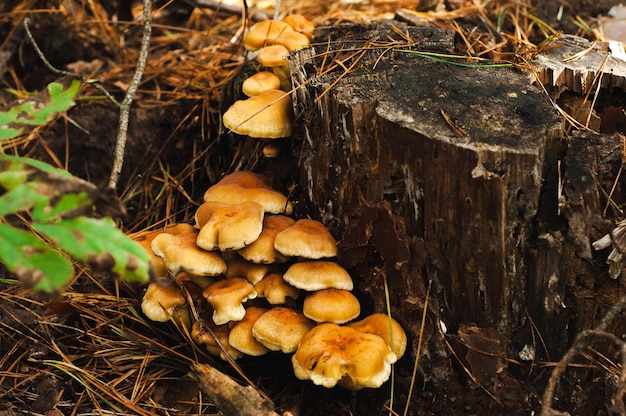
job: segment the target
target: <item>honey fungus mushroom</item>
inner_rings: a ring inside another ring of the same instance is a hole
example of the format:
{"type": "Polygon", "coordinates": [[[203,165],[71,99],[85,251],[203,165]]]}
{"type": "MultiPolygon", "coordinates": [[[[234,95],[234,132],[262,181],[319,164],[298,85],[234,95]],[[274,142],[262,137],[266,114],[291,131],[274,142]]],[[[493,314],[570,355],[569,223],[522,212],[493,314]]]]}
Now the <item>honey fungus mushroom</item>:
{"type": "Polygon", "coordinates": [[[335,257],[337,254],[337,244],[335,239],[327,229],[321,222],[310,219],[300,219],[293,225],[277,234],[274,243],[275,249],[286,256],[300,257],[310,259],[315,259],[335,257]]]}
{"type": "Polygon", "coordinates": [[[316,291],[328,288],[342,289],[349,291],[353,290],[354,284],[348,272],[336,262],[321,260],[312,260],[308,261],[296,262],[287,269],[283,276],[284,280],[291,285],[297,288],[308,291],[316,291]]]}
{"type": "Polygon", "coordinates": [[[301,340],[300,344],[292,358],[292,363],[296,377],[302,380],[310,380],[315,384],[330,388],[338,384],[345,388],[352,390],[358,390],[366,387],[375,388],[380,387],[389,377],[391,373],[391,366],[397,359],[396,355],[392,352],[382,338],[373,334],[363,333],[352,328],[331,323],[323,323],[310,330],[301,340]]]}
{"type": "Polygon", "coordinates": [[[208,251],[217,250],[223,251],[240,249],[256,241],[263,229],[264,207],[255,201],[249,201],[234,205],[226,204],[214,201],[210,201],[201,205],[196,212],[196,224],[201,227],[196,240],[198,246],[208,251]]]}
{"type": "Polygon", "coordinates": [[[291,14],[282,19],[282,20],[290,26],[297,32],[304,34],[310,41],[313,36],[313,31],[315,27],[311,21],[303,15],[299,14],[291,14]]]}
{"type": "Polygon", "coordinates": [[[281,79],[271,71],[261,71],[247,78],[242,85],[242,92],[249,97],[255,96],[269,90],[276,90],[281,88],[281,79]]]}
{"type": "Polygon", "coordinates": [[[238,250],[238,254],[247,260],[256,263],[262,263],[266,264],[275,263],[282,263],[287,261],[288,257],[277,251],[274,246],[275,239],[277,234],[295,223],[295,220],[285,215],[266,215],[263,220],[263,228],[258,239],[248,246],[242,249],[238,250]]]}
{"type": "Polygon", "coordinates": [[[251,97],[244,100],[238,100],[228,108],[222,117],[222,121],[225,127],[231,131],[240,135],[263,139],[273,139],[287,137],[291,136],[292,130],[292,102],[290,93],[276,89],[266,91],[256,96],[251,97]]]}
{"type": "Polygon", "coordinates": [[[275,272],[268,272],[259,282],[255,284],[255,289],[259,297],[265,298],[271,305],[278,305],[287,303],[288,299],[297,299],[301,293],[294,287],[285,282],[281,273],[275,272]]]}
{"type": "Polygon", "coordinates": [[[244,354],[252,356],[258,356],[266,354],[269,350],[262,344],[255,339],[252,334],[252,330],[253,326],[256,322],[267,310],[266,308],[254,307],[248,307],[246,311],[244,318],[232,326],[228,338],[229,345],[244,354]]]}
{"type": "Polygon", "coordinates": [[[233,321],[239,321],[243,319],[246,313],[243,303],[248,300],[256,298],[257,294],[252,284],[245,279],[236,277],[234,278],[228,278],[214,283],[210,285],[203,291],[203,295],[214,309],[213,316],[213,322],[217,325],[221,325],[233,321]]]}
{"type": "Polygon", "coordinates": [[[182,271],[199,276],[216,276],[226,271],[226,264],[222,257],[217,253],[204,250],[197,246],[197,230],[190,226],[191,230],[187,233],[177,235],[166,233],[162,233],[153,238],[151,244],[151,248],[154,254],[162,258],[166,266],[170,272],[175,273],[182,271]]]}
{"type": "Polygon", "coordinates": [[[309,38],[302,33],[298,32],[286,22],[275,20],[265,20],[254,24],[244,37],[244,47],[248,50],[255,51],[263,47],[270,45],[280,45],[284,46],[290,51],[298,50],[303,48],[309,46],[310,42],[309,38]]]}
{"type": "Polygon", "coordinates": [[[314,327],[315,323],[296,311],[285,307],[274,307],[259,317],[252,329],[252,333],[255,339],[272,351],[281,351],[285,353],[290,353],[295,351],[304,335],[312,328],[314,327]]]}
{"type": "Polygon", "coordinates": [[[148,286],[141,302],[141,309],[148,319],[157,322],[166,322],[172,317],[176,308],[186,304],[186,299],[182,290],[175,284],[165,285],[161,285],[155,282],[151,282],[148,286]]]}
{"type": "Polygon", "coordinates": [[[316,291],[308,295],[305,299],[303,305],[303,314],[308,318],[316,322],[329,322],[338,324],[342,324],[352,320],[358,317],[361,310],[359,301],[350,291],[331,288],[316,291]]]}
{"type": "Polygon", "coordinates": [[[234,205],[249,201],[253,201],[261,204],[267,213],[278,214],[283,213],[290,214],[293,208],[286,196],[271,187],[268,178],[264,175],[249,171],[237,171],[226,176],[207,190],[204,194],[203,198],[204,202],[214,201],[234,205]]]}
{"type": "Polygon", "coordinates": [[[345,325],[361,332],[373,334],[380,336],[387,344],[399,359],[404,355],[407,344],[407,337],[405,332],[401,325],[394,319],[386,314],[378,313],[374,313],[359,321],[351,322],[345,325]]]}

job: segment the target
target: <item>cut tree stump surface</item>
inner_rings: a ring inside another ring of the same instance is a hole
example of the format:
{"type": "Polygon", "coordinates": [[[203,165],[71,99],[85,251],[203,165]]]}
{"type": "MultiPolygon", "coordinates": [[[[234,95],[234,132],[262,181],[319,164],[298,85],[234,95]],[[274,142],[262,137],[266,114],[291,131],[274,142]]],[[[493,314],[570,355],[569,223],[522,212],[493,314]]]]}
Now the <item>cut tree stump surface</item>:
{"type": "MultiPolygon", "coordinates": [[[[574,35],[561,34],[558,39],[550,44],[547,50],[538,55],[532,63],[537,72],[537,80],[555,92],[555,98],[564,90],[569,90],[583,95],[592,92],[597,86],[596,78],[600,79],[600,87],[606,89],[616,87],[626,92],[626,62],[610,54],[610,44],[606,42],[592,42],[574,35]]],[[[617,44],[617,48],[623,48],[622,44],[617,44]]]]}
{"type": "MultiPolygon", "coordinates": [[[[530,84],[530,75],[512,68],[466,67],[448,64],[395,50],[387,42],[400,49],[407,36],[416,43],[412,49],[453,52],[453,35],[441,29],[402,27],[399,31],[385,26],[326,42],[290,57],[290,66],[297,91],[294,96],[297,116],[303,120],[304,146],[301,153],[302,185],[324,221],[339,235],[346,263],[373,262],[372,253],[351,259],[350,255],[371,240],[378,241],[378,255],[383,252],[381,235],[402,232],[409,242],[404,257],[387,249],[387,258],[380,256],[378,268],[390,282],[401,322],[411,320],[406,300],[425,294],[421,270],[434,282],[433,301],[446,324],[454,326],[469,320],[483,326],[493,326],[508,336],[518,327],[524,313],[527,266],[524,254],[538,209],[547,144],[560,138],[562,122],[544,93],[530,84]],[[360,221],[367,228],[359,234],[353,228],[361,216],[374,208],[403,219],[403,227],[376,228],[373,221],[360,221]]],[[[375,276],[365,278],[369,292],[381,285],[375,276]]],[[[411,333],[417,329],[413,320],[411,333]]]]}

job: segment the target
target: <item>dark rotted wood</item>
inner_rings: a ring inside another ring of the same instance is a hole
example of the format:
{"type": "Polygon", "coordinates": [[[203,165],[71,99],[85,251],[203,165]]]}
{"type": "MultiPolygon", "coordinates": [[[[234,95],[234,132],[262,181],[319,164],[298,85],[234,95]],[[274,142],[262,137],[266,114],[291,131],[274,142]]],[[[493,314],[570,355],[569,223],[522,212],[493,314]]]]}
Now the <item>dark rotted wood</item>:
{"type": "MultiPolygon", "coordinates": [[[[528,268],[526,250],[539,204],[546,148],[561,135],[561,121],[544,93],[530,85],[529,75],[510,68],[471,68],[445,64],[394,50],[402,48],[454,51],[453,36],[447,31],[430,28],[404,28],[400,30],[383,27],[324,43],[291,57],[292,79],[297,89],[294,97],[297,116],[302,120],[301,183],[318,214],[340,237],[344,261],[361,267],[370,262],[378,272],[364,277],[369,291],[382,290],[380,272],[391,287],[398,317],[415,316],[425,292],[423,274],[434,283],[431,300],[449,327],[469,320],[510,334],[518,328],[525,312],[528,268]],[[363,219],[375,210],[382,216],[402,218],[402,228],[391,222],[363,219]],[[401,230],[405,244],[393,246],[391,230],[401,230]],[[367,241],[377,241],[375,252],[362,253],[367,241]],[[360,238],[355,238],[355,224],[362,224],[360,238]],[[376,43],[394,38],[394,44],[376,43]],[[340,59],[341,65],[330,67],[340,59]]],[[[416,319],[409,331],[414,333],[421,319],[416,319]]]]}
{"type": "MultiPolygon", "coordinates": [[[[527,293],[529,317],[542,337],[547,351],[539,350],[541,357],[549,359],[555,359],[567,349],[572,333],[595,327],[606,309],[615,299],[597,295],[599,286],[612,283],[606,274],[606,267],[601,259],[606,254],[596,253],[590,243],[600,238],[613,227],[614,208],[608,205],[608,213],[604,214],[606,201],[601,189],[611,190],[620,168],[622,139],[619,135],[602,135],[588,131],[577,131],[568,138],[566,155],[560,167],[554,165],[544,173],[544,198],[538,220],[543,231],[538,235],[536,243],[529,252],[530,265],[527,293]],[[550,189],[555,184],[560,185],[560,189],[550,189]]],[[[614,196],[623,195],[623,189],[617,185],[614,196]]]]}

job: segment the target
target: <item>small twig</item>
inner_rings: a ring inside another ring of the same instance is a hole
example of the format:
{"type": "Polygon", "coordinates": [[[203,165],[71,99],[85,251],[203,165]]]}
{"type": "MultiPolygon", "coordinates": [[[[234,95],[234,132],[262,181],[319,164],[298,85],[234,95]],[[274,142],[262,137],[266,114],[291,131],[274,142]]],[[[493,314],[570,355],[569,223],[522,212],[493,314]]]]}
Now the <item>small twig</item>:
{"type": "Polygon", "coordinates": [[[112,102],[119,107],[120,103],[98,82],[92,79],[88,79],[82,75],[59,69],[53,66],[47,59],[39,47],[32,34],[29,27],[30,19],[26,17],[23,22],[23,26],[25,30],[26,36],[36,52],[38,56],[46,68],[52,72],[60,76],[69,76],[81,79],[82,82],[91,84],[100,91],[112,102]]]}
{"type": "Polygon", "coordinates": [[[127,92],[120,106],[120,113],[115,151],[113,165],[109,181],[109,187],[115,189],[117,185],[122,169],[124,158],[124,153],[127,137],[130,108],[135,95],[140,83],[146,64],[150,42],[152,28],[151,9],[151,0],[143,0],[143,16],[144,20],[142,40],[136,68],[127,92]]]}
{"type": "Polygon", "coordinates": [[[606,331],[613,321],[622,313],[626,310],[626,296],[624,296],[609,309],[598,326],[594,329],[582,331],[577,336],[570,348],[557,364],[553,370],[545,390],[544,391],[541,416],[562,416],[569,415],[569,413],[556,410],[552,408],[552,404],[557,384],[566,370],[568,366],[580,352],[597,341],[608,341],[614,344],[618,348],[621,355],[621,372],[619,382],[619,387],[613,399],[613,406],[609,409],[612,414],[624,414],[625,410],[623,400],[626,390],[626,343],[616,336],[606,331]]]}
{"type": "Polygon", "coordinates": [[[281,0],[276,0],[275,4],[275,8],[273,16],[274,21],[275,20],[279,20],[280,14],[280,12],[281,0]]]}

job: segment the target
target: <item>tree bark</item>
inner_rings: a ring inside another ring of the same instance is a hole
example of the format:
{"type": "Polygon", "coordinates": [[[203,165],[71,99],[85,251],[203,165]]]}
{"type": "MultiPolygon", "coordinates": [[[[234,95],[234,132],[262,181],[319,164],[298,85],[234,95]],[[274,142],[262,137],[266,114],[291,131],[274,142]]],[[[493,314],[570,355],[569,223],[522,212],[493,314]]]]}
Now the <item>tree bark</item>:
{"type": "Polygon", "coordinates": [[[466,321],[496,328],[508,337],[521,326],[527,306],[528,248],[540,202],[545,163],[557,156],[545,153],[561,140],[561,120],[544,93],[530,84],[530,75],[512,68],[454,65],[403,52],[397,49],[427,50],[445,54],[454,53],[453,33],[439,29],[383,25],[341,33],[341,39],[320,40],[316,47],[291,56],[290,65],[294,82],[296,113],[303,121],[303,147],[300,160],[302,184],[319,217],[340,236],[340,261],[365,272],[363,287],[369,293],[381,295],[383,279],[390,285],[394,312],[415,336],[421,320],[415,318],[426,295],[423,274],[434,283],[431,301],[444,323],[451,329],[466,321]],[[364,249],[368,243],[374,242],[372,252],[364,249]]]}

